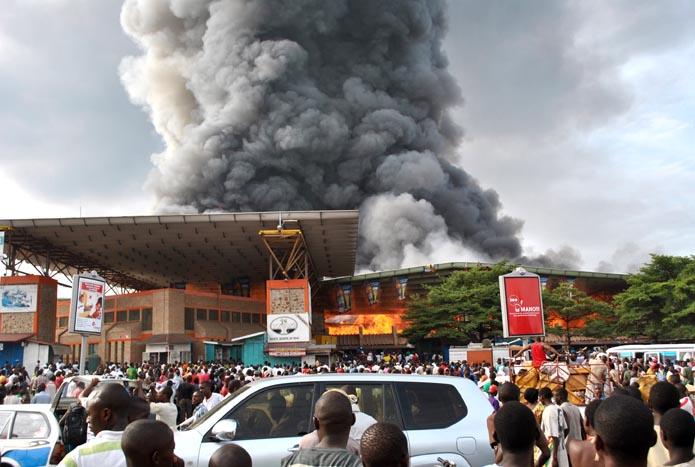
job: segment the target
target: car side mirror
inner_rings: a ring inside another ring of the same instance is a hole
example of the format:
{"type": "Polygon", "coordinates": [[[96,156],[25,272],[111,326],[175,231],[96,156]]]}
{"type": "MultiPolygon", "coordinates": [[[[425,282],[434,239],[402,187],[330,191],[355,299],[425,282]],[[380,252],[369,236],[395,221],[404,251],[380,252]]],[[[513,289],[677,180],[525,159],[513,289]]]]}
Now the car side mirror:
{"type": "Polygon", "coordinates": [[[214,437],[221,441],[230,441],[234,440],[236,434],[237,428],[237,421],[232,419],[226,419],[218,422],[212,427],[211,433],[214,437]]]}

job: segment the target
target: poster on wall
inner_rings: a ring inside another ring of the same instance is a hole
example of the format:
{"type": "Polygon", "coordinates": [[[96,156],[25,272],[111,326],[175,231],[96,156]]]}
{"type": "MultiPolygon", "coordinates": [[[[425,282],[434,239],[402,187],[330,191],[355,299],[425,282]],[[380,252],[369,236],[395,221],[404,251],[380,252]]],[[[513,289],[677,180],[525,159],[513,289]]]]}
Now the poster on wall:
{"type": "Polygon", "coordinates": [[[293,280],[291,281],[267,281],[267,294],[268,298],[267,313],[272,314],[305,313],[310,312],[310,305],[308,281],[304,280],[293,280]]]}
{"type": "Polygon", "coordinates": [[[499,277],[501,305],[504,337],[538,336],[545,335],[544,318],[542,305],[541,284],[539,276],[519,268],[513,272],[499,277]]]}
{"type": "Polygon", "coordinates": [[[406,291],[408,280],[408,276],[400,276],[398,277],[394,277],[394,281],[396,289],[397,295],[397,300],[405,300],[406,296],[406,291]]]}
{"type": "Polygon", "coordinates": [[[21,284],[19,285],[0,285],[1,304],[0,309],[0,313],[31,312],[36,312],[38,299],[38,284],[21,284]]]}
{"type": "Polygon", "coordinates": [[[336,284],[336,295],[337,305],[339,313],[344,313],[351,310],[351,302],[352,286],[350,282],[345,284],[336,284]]]}
{"type": "Polygon", "coordinates": [[[379,296],[380,280],[369,280],[365,282],[365,289],[367,297],[368,302],[370,306],[375,305],[378,301],[379,296]]]}
{"type": "Polygon", "coordinates": [[[70,324],[69,331],[74,333],[87,334],[101,334],[103,318],[103,308],[105,297],[106,282],[103,279],[95,276],[77,275],[73,277],[73,291],[70,310],[70,324]]]}

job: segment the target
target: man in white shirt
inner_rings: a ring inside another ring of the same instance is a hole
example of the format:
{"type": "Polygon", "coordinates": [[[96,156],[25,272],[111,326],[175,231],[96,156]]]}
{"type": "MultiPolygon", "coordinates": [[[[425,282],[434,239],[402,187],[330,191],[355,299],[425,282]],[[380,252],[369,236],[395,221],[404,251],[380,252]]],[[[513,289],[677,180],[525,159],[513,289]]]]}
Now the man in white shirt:
{"type": "Polygon", "coordinates": [[[156,419],[163,422],[172,428],[176,426],[178,411],[176,405],[171,402],[172,389],[169,385],[156,394],[156,401],[150,403],[150,413],[156,415],[156,419]]]}
{"type": "Polygon", "coordinates": [[[366,413],[361,412],[358,402],[359,402],[356,390],[353,386],[346,385],[341,387],[341,390],[345,392],[350,400],[353,414],[355,415],[355,421],[350,430],[350,437],[359,443],[365,430],[378,421],[366,413]]]}
{"type": "Polygon", "coordinates": [[[549,446],[551,449],[552,466],[569,467],[569,460],[565,443],[565,439],[568,429],[564,413],[560,407],[552,403],[552,391],[547,387],[543,387],[539,393],[539,400],[544,404],[545,408],[543,412],[541,426],[544,433],[550,441],[549,446]]]}
{"type": "Polygon", "coordinates": [[[224,400],[224,397],[220,394],[212,391],[212,382],[208,381],[203,381],[205,382],[200,383],[200,391],[204,397],[203,403],[208,411],[224,400]]]}

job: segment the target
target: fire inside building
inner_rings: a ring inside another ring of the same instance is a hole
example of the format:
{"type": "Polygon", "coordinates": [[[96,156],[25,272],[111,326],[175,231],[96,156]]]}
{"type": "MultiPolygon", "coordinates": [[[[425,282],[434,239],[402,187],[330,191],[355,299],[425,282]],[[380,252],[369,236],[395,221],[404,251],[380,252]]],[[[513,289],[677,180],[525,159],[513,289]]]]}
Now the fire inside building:
{"type": "MultiPolygon", "coordinates": [[[[451,263],[358,275],[354,274],[358,235],[359,211],[306,211],[196,215],[14,220],[0,220],[5,231],[4,264],[9,275],[0,279],[3,300],[0,315],[0,362],[63,360],[69,362],[79,361],[83,336],[70,332],[71,300],[59,298],[58,288],[71,288],[70,278],[75,274],[94,271],[106,281],[108,290],[99,313],[101,332],[86,338],[87,365],[92,368],[102,362],[221,360],[234,359],[253,364],[327,361],[339,352],[403,350],[412,346],[400,335],[405,325],[402,318],[410,296],[426,293],[425,286],[438,284],[454,271],[468,269],[478,263],[451,263]]],[[[625,275],[529,268],[551,286],[559,281],[574,280],[575,287],[606,300],[626,287],[625,275]]]]}

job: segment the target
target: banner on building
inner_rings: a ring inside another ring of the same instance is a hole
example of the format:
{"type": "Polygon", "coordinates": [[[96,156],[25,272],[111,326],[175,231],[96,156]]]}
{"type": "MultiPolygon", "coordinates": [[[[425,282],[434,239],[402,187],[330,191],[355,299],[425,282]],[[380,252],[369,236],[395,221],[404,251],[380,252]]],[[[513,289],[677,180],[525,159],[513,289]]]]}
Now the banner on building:
{"type": "Polygon", "coordinates": [[[102,330],[106,284],[105,280],[97,276],[87,275],[75,275],[73,278],[73,290],[70,309],[70,320],[69,331],[74,333],[85,334],[93,334],[100,335],[102,330]]]}
{"type": "Polygon", "coordinates": [[[311,338],[309,317],[307,313],[300,314],[274,314],[268,316],[268,323],[267,327],[268,343],[308,342],[311,338]]]}
{"type": "Polygon", "coordinates": [[[365,289],[368,302],[370,306],[374,305],[378,302],[379,296],[380,282],[377,278],[377,280],[371,280],[365,281],[365,289]]]}
{"type": "Polygon", "coordinates": [[[549,279],[549,276],[545,275],[540,275],[540,283],[543,290],[544,290],[547,288],[547,284],[549,279]]]}
{"type": "Polygon", "coordinates": [[[343,284],[336,284],[336,297],[338,312],[340,313],[344,313],[351,310],[352,283],[345,283],[343,284]]]}
{"type": "Polygon", "coordinates": [[[499,277],[501,305],[504,337],[537,336],[545,334],[540,277],[526,271],[522,268],[518,268],[513,272],[499,277]]]}
{"type": "Polygon", "coordinates": [[[0,313],[31,312],[36,312],[38,300],[38,284],[22,284],[18,285],[0,285],[0,292],[1,300],[0,313]]]}
{"type": "Polygon", "coordinates": [[[398,277],[394,277],[394,283],[396,288],[397,296],[397,300],[405,300],[406,296],[406,291],[408,280],[408,276],[400,276],[398,277]]]}
{"type": "Polygon", "coordinates": [[[240,291],[239,295],[243,297],[250,297],[250,279],[247,277],[243,277],[238,279],[238,283],[239,285],[240,291]]]}
{"type": "Polygon", "coordinates": [[[279,347],[268,351],[268,355],[272,357],[287,357],[306,356],[306,348],[279,348],[279,347]]]}

